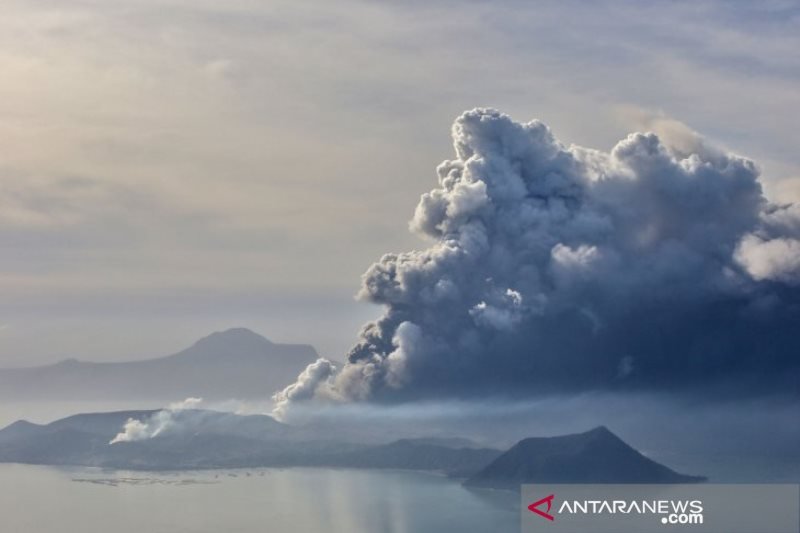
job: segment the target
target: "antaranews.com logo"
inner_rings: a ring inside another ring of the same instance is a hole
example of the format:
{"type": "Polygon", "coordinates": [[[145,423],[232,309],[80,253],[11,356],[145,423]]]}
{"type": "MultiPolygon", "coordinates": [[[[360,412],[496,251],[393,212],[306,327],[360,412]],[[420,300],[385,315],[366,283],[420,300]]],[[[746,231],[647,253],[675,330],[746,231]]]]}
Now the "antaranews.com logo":
{"type": "Polygon", "coordinates": [[[664,533],[673,532],[700,533],[800,533],[800,484],[743,484],[735,485],[701,483],[684,485],[676,484],[573,485],[567,484],[537,485],[523,485],[521,492],[521,525],[523,533],[664,533]]]}
{"type": "MultiPolygon", "coordinates": [[[[703,500],[585,500],[563,500],[557,507],[557,515],[574,514],[593,515],[612,514],[624,514],[652,515],[660,518],[660,523],[666,525],[691,525],[703,523],[703,500]]],[[[551,494],[527,506],[528,510],[547,520],[554,521],[555,517],[550,512],[554,506],[555,494],[551,494]]]]}

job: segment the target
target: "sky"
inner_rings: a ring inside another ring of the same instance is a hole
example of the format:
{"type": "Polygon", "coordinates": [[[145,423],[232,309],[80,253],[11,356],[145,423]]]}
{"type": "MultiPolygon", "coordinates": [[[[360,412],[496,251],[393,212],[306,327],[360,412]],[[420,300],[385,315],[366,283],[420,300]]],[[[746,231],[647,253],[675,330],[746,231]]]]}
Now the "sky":
{"type": "Polygon", "coordinates": [[[698,131],[717,145],[757,161],[768,197],[775,202],[800,201],[800,90],[800,8],[793,2],[383,2],[148,0],[6,1],[0,9],[0,303],[0,367],[42,364],[73,356],[89,360],[134,359],[175,352],[210,332],[234,326],[249,327],[275,341],[312,343],[322,355],[341,360],[356,340],[360,325],[382,312],[374,305],[355,301],[363,272],[386,252],[426,248],[427,244],[407,229],[421,194],[436,186],[436,165],[453,156],[450,128],[455,118],[478,105],[495,107],[524,123],[537,117],[563,142],[608,151],[630,131],[698,131]]]}

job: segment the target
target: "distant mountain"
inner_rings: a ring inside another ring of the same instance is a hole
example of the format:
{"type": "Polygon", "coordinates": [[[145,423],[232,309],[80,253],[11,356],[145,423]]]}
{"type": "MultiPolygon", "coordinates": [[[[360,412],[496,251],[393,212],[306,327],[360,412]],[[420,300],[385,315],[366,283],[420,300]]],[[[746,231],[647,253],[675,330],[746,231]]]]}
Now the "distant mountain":
{"type": "Polygon", "coordinates": [[[703,477],[680,474],[646,457],[627,444],[605,427],[601,426],[583,433],[546,438],[530,438],[522,440],[466,481],[466,485],[476,487],[507,488],[517,489],[521,483],[537,483],[691,483],[705,481],[703,477]]]}
{"type": "Polygon", "coordinates": [[[349,466],[359,468],[383,468],[417,470],[440,471],[455,477],[466,477],[476,472],[498,457],[503,452],[493,449],[462,447],[458,448],[426,442],[425,439],[402,439],[383,445],[373,446],[347,454],[341,454],[335,458],[335,466],[349,466]]]}
{"type": "Polygon", "coordinates": [[[180,411],[129,411],[74,415],[43,426],[20,421],[0,430],[0,462],[61,465],[76,465],[149,470],[171,470],[207,468],[302,466],[421,470],[442,472],[462,477],[475,473],[501,454],[498,450],[465,447],[451,448],[460,441],[445,439],[441,440],[445,445],[432,444],[441,439],[411,439],[376,445],[368,445],[328,440],[308,428],[297,428],[283,424],[265,415],[240,416],[235,414],[203,410],[184,410],[180,411]],[[153,425],[166,413],[169,417],[169,425],[155,437],[138,441],[109,444],[130,418],[153,425]]]}
{"type": "Polygon", "coordinates": [[[12,369],[0,369],[0,400],[135,400],[140,399],[173,401],[190,396],[198,396],[208,400],[265,397],[293,381],[306,366],[317,359],[317,353],[311,345],[277,344],[247,329],[237,328],[209,335],[183,351],[170,356],[136,361],[113,363],[84,362],[72,359],[48,366],[12,369]]]}
{"type": "Polygon", "coordinates": [[[403,439],[403,441],[420,445],[429,445],[454,449],[470,448],[474,449],[482,447],[475,442],[469,439],[460,437],[421,437],[419,438],[415,438],[403,439]]]}
{"type": "Polygon", "coordinates": [[[467,486],[516,489],[523,483],[689,483],[703,481],[702,477],[683,475],[643,456],[604,427],[578,434],[546,438],[530,438],[521,441],[505,452],[479,447],[464,439],[432,438],[403,439],[376,445],[337,441],[311,427],[296,427],[283,424],[266,415],[240,415],[215,411],[189,409],[174,411],[126,411],[75,415],[44,425],[18,421],[0,430],[0,462],[58,465],[74,465],[147,470],[175,470],[213,468],[306,466],[437,471],[453,477],[467,478],[467,486]],[[109,444],[131,418],[151,428],[159,424],[162,429],[155,437],[109,444]]]}

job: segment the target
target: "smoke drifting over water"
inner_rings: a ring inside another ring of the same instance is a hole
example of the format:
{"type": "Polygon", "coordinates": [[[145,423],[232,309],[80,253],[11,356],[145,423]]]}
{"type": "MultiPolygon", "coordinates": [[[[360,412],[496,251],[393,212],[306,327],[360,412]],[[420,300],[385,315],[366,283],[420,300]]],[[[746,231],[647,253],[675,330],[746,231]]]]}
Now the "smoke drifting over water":
{"type": "Polygon", "coordinates": [[[717,149],[695,134],[671,142],[651,133],[635,133],[620,141],[609,153],[560,143],[542,122],[518,123],[497,111],[477,108],[460,116],[451,128],[456,157],[438,166],[439,185],[422,196],[409,226],[430,243],[425,250],[386,254],[363,275],[360,298],[386,307],[383,316],[365,325],[341,370],[324,359],[312,364],[295,383],[275,395],[278,415],[284,415],[292,403],[313,400],[392,402],[425,398],[470,398],[500,394],[518,396],[596,389],[640,390],[721,385],[750,390],[797,390],[800,344],[795,329],[800,317],[800,207],[771,203],[763,196],[757,168],[753,161],[717,149]]]}

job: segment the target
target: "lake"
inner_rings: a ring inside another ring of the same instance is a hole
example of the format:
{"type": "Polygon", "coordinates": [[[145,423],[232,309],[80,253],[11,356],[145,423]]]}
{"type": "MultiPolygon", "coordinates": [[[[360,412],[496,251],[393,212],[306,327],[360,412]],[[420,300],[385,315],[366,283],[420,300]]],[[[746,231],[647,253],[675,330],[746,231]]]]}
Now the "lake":
{"type": "Polygon", "coordinates": [[[498,533],[519,531],[518,494],[509,492],[467,490],[457,482],[436,475],[416,472],[305,468],[224,470],[165,473],[113,471],[91,468],[63,468],[9,464],[0,464],[0,530],[17,533],[108,533],[218,533],[281,532],[304,533],[441,533],[445,531],[464,533],[498,533]]]}

